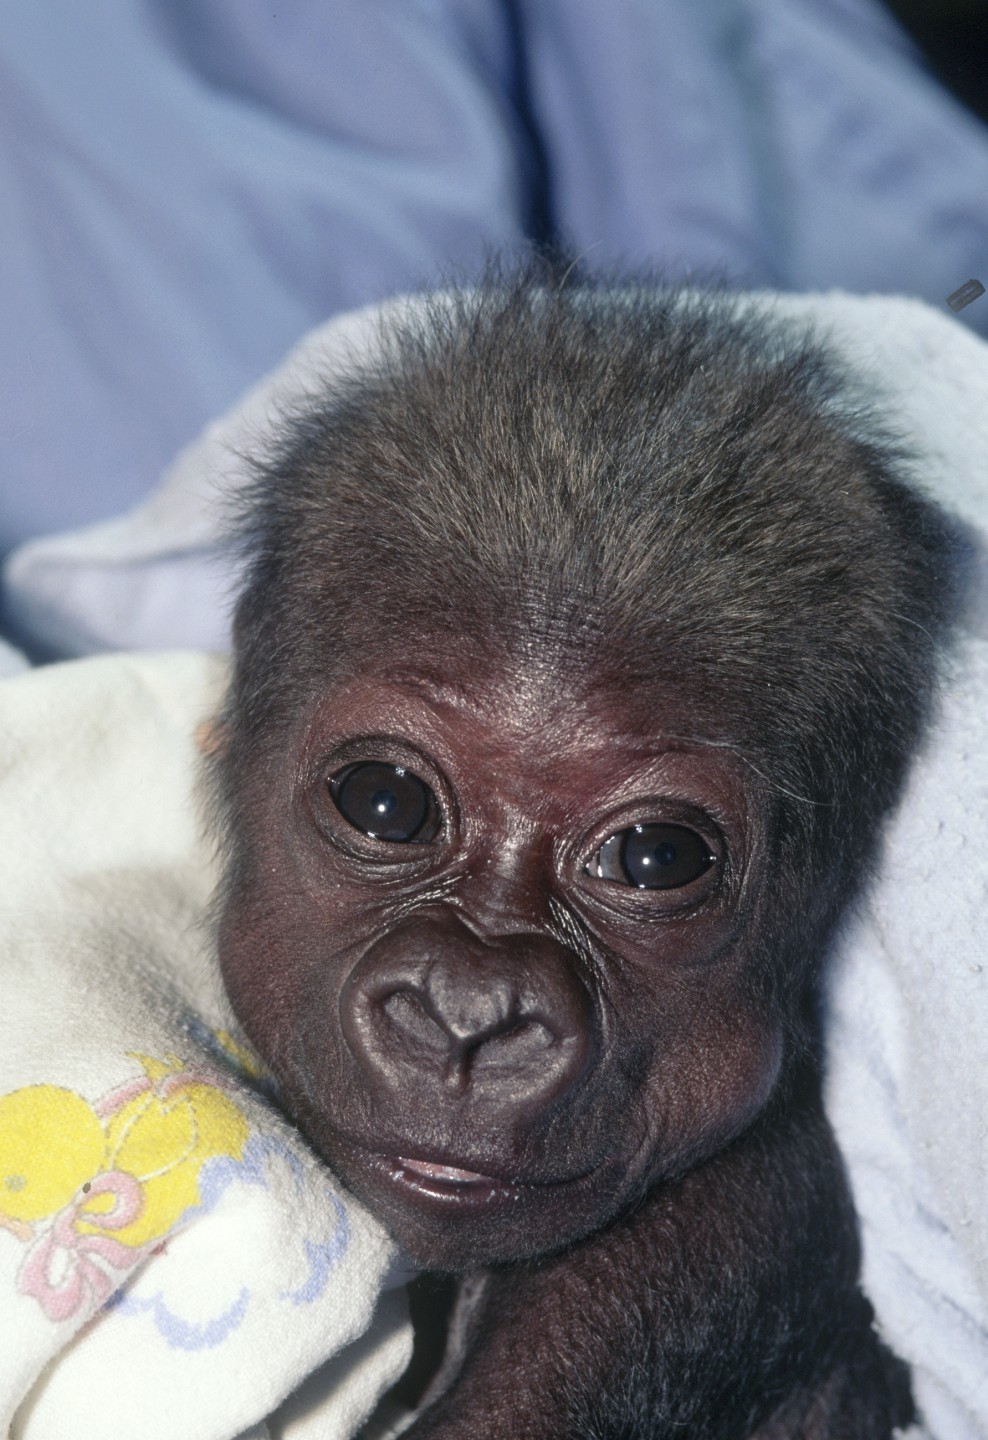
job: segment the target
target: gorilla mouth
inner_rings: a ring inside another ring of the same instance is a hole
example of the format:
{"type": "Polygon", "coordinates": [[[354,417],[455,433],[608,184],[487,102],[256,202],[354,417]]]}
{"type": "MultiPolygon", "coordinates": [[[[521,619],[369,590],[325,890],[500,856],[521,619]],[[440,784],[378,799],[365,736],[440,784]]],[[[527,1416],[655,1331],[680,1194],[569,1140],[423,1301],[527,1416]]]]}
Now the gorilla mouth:
{"type": "Polygon", "coordinates": [[[398,1163],[405,1170],[424,1179],[445,1182],[455,1185],[472,1184],[478,1182],[491,1184],[496,1183],[492,1177],[468,1170],[448,1165],[414,1160],[398,1157],[398,1163]]]}
{"type": "Polygon", "coordinates": [[[545,1179],[508,1178],[449,1163],[455,1157],[428,1159],[374,1150],[350,1137],[337,1136],[335,1151],[341,1177],[378,1215],[395,1217],[413,1214],[448,1220],[457,1217],[478,1219],[517,1210],[527,1214],[573,1199],[594,1183],[596,1170],[545,1179]]]}
{"type": "Polygon", "coordinates": [[[503,1180],[496,1177],[442,1163],[415,1160],[399,1156],[385,1161],[392,1184],[396,1189],[408,1191],[423,1197],[465,1208],[486,1207],[495,1203],[521,1199],[524,1192],[540,1188],[503,1180]]]}

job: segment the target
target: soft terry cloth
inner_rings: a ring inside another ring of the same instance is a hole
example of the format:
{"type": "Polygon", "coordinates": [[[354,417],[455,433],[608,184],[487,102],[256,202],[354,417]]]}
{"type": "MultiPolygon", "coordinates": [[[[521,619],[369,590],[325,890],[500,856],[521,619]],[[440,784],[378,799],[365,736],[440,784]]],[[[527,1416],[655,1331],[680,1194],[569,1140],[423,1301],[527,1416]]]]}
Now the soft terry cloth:
{"type": "Polygon", "coordinates": [[[394,1244],[315,1159],[247,1077],[251,1069],[215,976],[201,915],[215,878],[191,794],[197,766],[193,729],[215,706],[226,668],[215,658],[177,655],[79,662],[0,682],[0,847],[4,868],[0,930],[0,1434],[21,1440],[56,1440],[99,1435],[130,1440],[230,1440],[270,1414],[305,1375],[347,1346],[347,1365],[325,1371],[309,1414],[271,1432],[285,1440],[346,1440],[407,1361],[411,1344],[402,1292],[379,1295],[394,1257],[394,1244]]]}
{"type": "Polygon", "coordinates": [[[881,879],[835,970],[831,994],[829,1110],[850,1166],[865,1244],[864,1280],[887,1338],[914,1365],[914,1386],[927,1428],[939,1440],[984,1440],[988,1427],[988,643],[974,637],[964,640],[938,730],[918,766],[891,832],[881,879]]]}
{"type": "MultiPolygon", "coordinates": [[[[914,1366],[916,1396],[935,1440],[984,1440],[988,1427],[988,959],[985,955],[988,825],[988,656],[984,603],[975,598],[951,668],[940,725],[920,759],[904,806],[891,831],[880,883],[845,939],[835,967],[831,1017],[829,1103],[850,1167],[865,1239],[865,1282],[886,1337],[914,1366]]],[[[221,588],[219,493],[240,484],[246,472],[238,457],[262,442],[281,409],[371,342],[376,317],[366,310],[314,332],[278,371],[182,456],[148,505],[110,525],[26,547],[9,569],[25,624],[57,643],[76,649],[174,639],[175,615],[187,632],[225,639],[226,618],[207,600],[221,588]]],[[[835,295],[803,298],[752,297],[784,318],[811,321],[843,353],[862,386],[917,453],[917,474],[933,494],[965,521],[983,551],[988,533],[988,348],[952,320],[915,302],[835,295]]],[[[65,794],[61,752],[40,745],[37,763],[61,769],[51,795],[85,831],[89,820],[65,794]]],[[[58,835],[52,812],[35,803],[16,827],[15,856],[28,834],[58,835]]],[[[86,1093],[91,1104],[119,1079],[115,1073],[86,1093]]],[[[8,694],[44,682],[37,678],[12,682],[8,694]]],[[[139,819],[153,830],[160,820],[151,806],[139,819]]],[[[264,1361],[277,1369],[283,1358],[273,1346],[264,1361]]],[[[135,923],[123,900],[114,912],[135,923]]]]}

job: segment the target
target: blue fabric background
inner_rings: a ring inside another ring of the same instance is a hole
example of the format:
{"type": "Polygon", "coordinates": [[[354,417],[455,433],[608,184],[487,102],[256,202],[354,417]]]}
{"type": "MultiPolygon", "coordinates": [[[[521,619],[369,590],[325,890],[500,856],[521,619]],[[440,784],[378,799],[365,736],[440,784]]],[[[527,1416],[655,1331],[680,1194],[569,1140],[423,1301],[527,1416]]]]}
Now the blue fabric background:
{"type": "MultiPolygon", "coordinates": [[[[988,130],[925,75],[915,52],[875,0],[370,0],[5,0],[0,42],[0,554],[22,538],[113,514],[147,492],[175,451],[264,371],[310,326],[340,309],[434,280],[443,266],[471,270],[489,249],[510,250],[528,238],[560,240],[592,264],[658,262],[674,277],[693,272],[775,287],[902,291],[942,304],[947,293],[988,267],[988,130]]],[[[988,329],[988,300],[964,312],[965,321],[988,329]]]]}

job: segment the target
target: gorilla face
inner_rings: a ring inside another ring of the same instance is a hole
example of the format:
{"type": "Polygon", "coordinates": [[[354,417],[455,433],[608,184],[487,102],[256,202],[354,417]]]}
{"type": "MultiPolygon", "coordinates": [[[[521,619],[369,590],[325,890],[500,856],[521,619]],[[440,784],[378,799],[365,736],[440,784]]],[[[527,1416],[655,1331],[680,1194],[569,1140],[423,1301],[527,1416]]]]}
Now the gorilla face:
{"type": "Polygon", "coordinates": [[[255,1044],[279,1078],[288,1110],[346,1183],[376,1211],[420,1264],[455,1269],[543,1253],[599,1228],[653,1184],[694,1164],[743,1128],[767,1100],[781,1061],[780,1022],[750,977],[763,961],[759,892],[765,885],[764,805],[736,754],[704,742],[688,706],[660,691],[623,708],[613,691],[566,678],[567,664],[542,670],[503,665],[480,683],[450,655],[410,657],[397,647],[372,659],[318,701],[290,732],[266,748],[267,764],[250,784],[248,838],[222,930],[221,960],[230,994],[255,1044]]]}

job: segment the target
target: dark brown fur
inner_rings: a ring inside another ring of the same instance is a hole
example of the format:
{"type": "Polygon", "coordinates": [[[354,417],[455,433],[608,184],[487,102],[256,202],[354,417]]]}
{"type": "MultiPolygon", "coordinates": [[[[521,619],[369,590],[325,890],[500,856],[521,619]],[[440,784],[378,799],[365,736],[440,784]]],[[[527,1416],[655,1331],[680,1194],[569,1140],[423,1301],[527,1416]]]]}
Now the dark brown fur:
{"type": "Polygon", "coordinates": [[[460,1376],[408,1433],[415,1436],[878,1440],[909,1412],[901,1370],[879,1346],[857,1287],[858,1243],[842,1170],[822,1112],[813,1018],[817,974],[841,917],[865,880],[929,707],[953,590],[950,535],[937,513],[900,479],[905,463],[816,345],[724,297],[567,283],[532,275],[442,297],[386,334],[380,355],[293,418],[259,477],[246,526],[251,568],[241,603],[222,780],[230,856],[220,940],[224,975],[246,1028],[281,1081],[287,1107],[312,1141],[424,1266],[487,1275],[460,1376]],[[346,828],[326,780],[378,759],[411,767],[438,797],[443,829],[427,843],[380,842],[346,828]],[[714,860],[684,887],[644,892],[587,875],[612,814],[615,833],[634,823],[683,825],[704,837],[714,860]],[[388,1179],[372,1151],[496,1178],[509,1198],[479,1216],[388,1179]]]}

